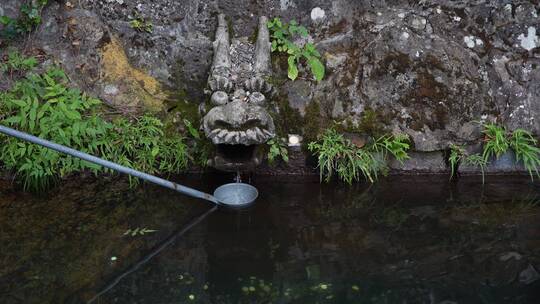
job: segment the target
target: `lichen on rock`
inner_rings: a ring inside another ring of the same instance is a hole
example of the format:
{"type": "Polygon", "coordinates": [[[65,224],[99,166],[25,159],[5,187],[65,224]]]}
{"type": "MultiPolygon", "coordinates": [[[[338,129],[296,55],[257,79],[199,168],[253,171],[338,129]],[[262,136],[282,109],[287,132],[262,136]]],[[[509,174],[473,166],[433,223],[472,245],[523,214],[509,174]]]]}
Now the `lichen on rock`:
{"type": "Polygon", "coordinates": [[[113,37],[110,42],[101,49],[102,53],[101,69],[102,77],[101,81],[103,89],[103,98],[112,104],[119,107],[136,108],[142,107],[147,110],[154,111],[158,111],[162,109],[165,100],[167,96],[163,87],[157,80],[142,70],[134,67],[130,64],[125,52],[119,40],[113,37]]]}

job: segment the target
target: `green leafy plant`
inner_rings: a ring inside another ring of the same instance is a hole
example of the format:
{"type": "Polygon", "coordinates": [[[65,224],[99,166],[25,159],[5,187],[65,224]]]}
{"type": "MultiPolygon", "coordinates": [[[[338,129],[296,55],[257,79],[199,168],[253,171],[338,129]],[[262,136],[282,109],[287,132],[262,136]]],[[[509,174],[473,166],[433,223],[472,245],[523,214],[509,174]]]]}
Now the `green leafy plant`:
{"type": "Polygon", "coordinates": [[[149,21],[145,20],[145,19],[140,17],[136,17],[130,21],[130,26],[134,29],[140,32],[144,32],[151,33],[153,30],[153,24],[149,21]]]}
{"type": "Polygon", "coordinates": [[[451,171],[450,178],[451,179],[453,178],[457,170],[459,164],[463,159],[466,155],[466,151],[461,147],[453,144],[450,147],[450,154],[448,159],[450,166],[451,171]]]}
{"type": "Polygon", "coordinates": [[[475,153],[475,154],[468,155],[462,159],[463,164],[471,166],[480,168],[482,176],[482,184],[486,183],[485,182],[485,168],[487,164],[487,162],[484,157],[480,154],[479,153],[475,153]]]}
{"type": "Polygon", "coordinates": [[[22,4],[20,17],[18,19],[14,19],[6,16],[0,16],[0,22],[4,27],[0,32],[0,37],[7,39],[12,39],[23,34],[31,32],[36,26],[40,25],[42,21],[41,16],[41,12],[42,10],[48,2],[48,0],[29,0],[22,4]]]}
{"type": "Polygon", "coordinates": [[[321,180],[329,181],[335,172],[339,178],[349,184],[363,176],[371,182],[373,182],[377,175],[379,166],[378,161],[373,154],[364,149],[360,149],[356,147],[347,140],[340,134],[333,129],[330,129],[325,132],[320,140],[308,144],[308,149],[318,156],[318,164],[321,180]]]}
{"type": "Polygon", "coordinates": [[[534,172],[540,179],[539,167],[540,169],[540,148],[537,147],[537,140],[533,137],[531,133],[522,129],[516,129],[512,134],[509,145],[515,153],[517,161],[522,161],[525,167],[528,171],[532,180],[534,176],[534,172]]]}
{"type": "Polygon", "coordinates": [[[34,57],[26,57],[22,55],[16,51],[9,52],[7,59],[4,62],[0,63],[0,71],[6,73],[6,72],[13,73],[17,71],[27,71],[31,70],[37,66],[37,59],[34,57]]]}
{"type": "Polygon", "coordinates": [[[266,143],[269,147],[268,155],[268,159],[271,164],[274,163],[277,158],[281,158],[284,162],[288,162],[289,159],[287,145],[284,139],[280,138],[273,138],[266,143]]]}
{"type": "Polygon", "coordinates": [[[189,157],[192,162],[202,167],[206,167],[212,150],[214,147],[211,142],[201,135],[198,129],[194,126],[192,122],[187,119],[183,119],[183,122],[189,135],[192,137],[193,141],[189,148],[190,153],[189,157]]]}
{"type": "Polygon", "coordinates": [[[537,145],[537,141],[530,132],[522,129],[517,129],[510,133],[504,127],[493,124],[484,125],[485,130],[483,131],[485,136],[484,143],[483,152],[482,156],[486,164],[492,157],[498,158],[499,157],[510,149],[511,149],[515,152],[517,162],[522,162],[533,180],[535,174],[540,178],[540,149],[537,145]]]}
{"type": "Polygon", "coordinates": [[[408,138],[404,135],[386,135],[361,148],[354,145],[333,129],[329,129],[323,134],[321,139],[308,144],[308,150],[318,156],[318,164],[321,180],[329,181],[334,173],[342,180],[349,184],[363,177],[373,183],[381,173],[385,174],[388,169],[386,162],[389,153],[401,161],[408,159],[407,150],[409,149],[408,138]]]}
{"type": "Polygon", "coordinates": [[[483,132],[485,136],[483,150],[483,156],[487,163],[492,156],[498,158],[507,151],[510,145],[509,141],[508,141],[506,128],[493,124],[485,124],[483,132]]]}
{"type": "Polygon", "coordinates": [[[472,154],[468,154],[464,148],[456,145],[450,145],[450,153],[448,159],[451,171],[450,178],[451,179],[454,177],[457,171],[460,164],[469,166],[481,168],[482,178],[482,182],[484,185],[485,179],[485,167],[487,162],[482,155],[478,153],[472,154]]]}
{"type": "Polygon", "coordinates": [[[287,24],[276,17],[268,22],[268,27],[271,33],[271,48],[272,52],[279,52],[287,54],[288,58],[288,76],[291,80],[295,80],[298,76],[299,72],[298,65],[304,63],[308,65],[314,77],[317,81],[321,81],[324,77],[325,73],[325,68],[321,61],[321,56],[312,43],[307,43],[302,46],[295,44],[292,40],[295,36],[308,37],[308,30],[303,26],[300,25],[294,20],[287,24]]]}
{"type": "Polygon", "coordinates": [[[407,152],[410,148],[410,141],[408,136],[404,134],[397,134],[393,135],[384,135],[377,139],[375,147],[380,147],[383,152],[386,159],[386,154],[389,153],[397,160],[401,163],[406,160],[410,158],[407,152]]]}
{"type": "MultiPolygon", "coordinates": [[[[108,159],[123,165],[151,174],[156,174],[174,172],[178,172],[187,167],[188,160],[187,149],[182,137],[176,136],[168,136],[163,132],[164,126],[162,122],[158,118],[148,115],[144,115],[132,121],[130,121],[124,118],[120,118],[113,121],[112,130],[106,135],[106,144],[102,146],[101,154],[108,159]]],[[[130,178],[130,183],[133,185],[138,183],[138,179],[130,178]]]]}
{"type": "MultiPolygon", "coordinates": [[[[96,112],[101,102],[67,86],[67,77],[61,70],[52,69],[41,75],[30,73],[23,79],[17,81],[11,89],[0,94],[0,123],[45,139],[140,170],[155,174],[177,172],[187,166],[187,149],[181,136],[166,136],[163,131],[163,125],[159,119],[146,115],[131,121],[122,118],[110,123],[101,118],[96,112]]],[[[7,136],[0,136],[0,162],[6,168],[14,171],[23,182],[25,189],[37,191],[46,189],[59,178],[78,171],[89,170],[96,173],[105,171],[101,167],[66,155],[7,136]]]]}
{"type": "Polygon", "coordinates": [[[183,122],[187,129],[189,133],[193,138],[197,139],[201,139],[199,132],[188,119],[183,119],[183,122]]]}
{"type": "MultiPolygon", "coordinates": [[[[82,113],[90,113],[89,109],[101,102],[80,93],[78,90],[67,88],[63,84],[68,78],[59,70],[53,69],[42,75],[30,74],[23,80],[17,82],[11,90],[1,95],[2,109],[2,115],[0,123],[37,136],[90,153],[95,153],[100,144],[99,137],[107,133],[106,127],[96,115],[83,123],[82,113]]],[[[14,169],[23,180],[26,189],[40,190],[48,187],[58,175],[62,176],[73,171],[87,169],[98,170],[96,166],[80,160],[65,156],[53,151],[8,137],[1,137],[2,145],[0,149],[0,159],[8,169],[14,169]]]]}

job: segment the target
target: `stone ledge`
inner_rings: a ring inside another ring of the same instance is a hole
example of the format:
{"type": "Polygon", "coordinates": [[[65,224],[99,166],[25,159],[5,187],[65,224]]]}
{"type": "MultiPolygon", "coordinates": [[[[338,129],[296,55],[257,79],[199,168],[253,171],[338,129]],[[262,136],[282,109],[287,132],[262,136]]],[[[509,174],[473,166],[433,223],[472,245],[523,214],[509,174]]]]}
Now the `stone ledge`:
{"type": "Polygon", "coordinates": [[[393,158],[389,162],[389,166],[391,170],[391,173],[434,173],[436,174],[449,173],[449,170],[445,162],[444,154],[440,151],[434,152],[410,152],[409,154],[410,158],[401,163],[393,158]]]}

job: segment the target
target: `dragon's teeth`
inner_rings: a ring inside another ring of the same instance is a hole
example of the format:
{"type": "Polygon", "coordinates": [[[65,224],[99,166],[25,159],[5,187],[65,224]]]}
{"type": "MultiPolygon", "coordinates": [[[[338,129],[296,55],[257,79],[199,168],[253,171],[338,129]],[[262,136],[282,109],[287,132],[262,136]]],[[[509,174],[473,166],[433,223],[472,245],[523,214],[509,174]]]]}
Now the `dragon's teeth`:
{"type": "Polygon", "coordinates": [[[234,132],[226,132],[228,133],[224,136],[223,140],[226,142],[232,141],[231,140],[234,134],[232,133],[234,132]]]}
{"type": "Polygon", "coordinates": [[[263,130],[264,134],[268,136],[269,137],[273,137],[274,135],[274,134],[267,130],[263,130]]]}
{"type": "Polygon", "coordinates": [[[217,136],[221,138],[222,138],[228,134],[229,132],[226,130],[221,130],[217,136]]]}
{"type": "Polygon", "coordinates": [[[211,138],[212,138],[218,135],[218,133],[222,131],[221,129],[216,129],[212,131],[211,131],[209,135],[207,136],[211,138]]]}
{"type": "Polygon", "coordinates": [[[255,131],[251,129],[248,129],[245,133],[248,138],[253,140],[257,140],[256,135],[257,135],[255,131]]]}

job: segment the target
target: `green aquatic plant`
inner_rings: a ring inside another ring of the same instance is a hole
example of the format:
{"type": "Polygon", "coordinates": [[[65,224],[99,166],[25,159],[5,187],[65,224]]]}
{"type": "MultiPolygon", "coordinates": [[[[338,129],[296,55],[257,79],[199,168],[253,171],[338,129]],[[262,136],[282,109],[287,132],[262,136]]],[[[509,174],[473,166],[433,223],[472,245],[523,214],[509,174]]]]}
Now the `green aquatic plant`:
{"type": "MultiPolygon", "coordinates": [[[[123,118],[110,122],[103,119],[97,111],[102,102],[68,86],[67,76],[60,69],[51,69],[42,74],[29,73],[26,77],[16,82],[10,90],[0,93],[0,124],[88,153],[137,169],[157,174],[178,172],[187,166],[187,149],[181,136],[169,136],[163,133],[163,125],[159,119],[146,115],[130,121],[123,118]]],[[[95,173],[107,171],[97,165],[10,137],[0,135],[0,162],[6,169],[14,171],[22,181],[25,189],[37,191],[48,189],[57,179],[72,173],[89,170],[95,173]]]]}
{"type": "Polygon", "coordinates": [[[271,48],[272,52],[278,52],[287,54],[288,58],[288,76],[291,80],[295,80],[298,76],[299,72],[298,65],[304,63],[308,65],[314,77],[317,81],[321,81],[324,77],[325,73],[325,68],[321,60],[321,55],[316,49],[313,43],[305,43],[302,47],[296,44],[292,41],[296,36],[305,37],[309,36],[306,27],[300,25],[294,20],[289,23],[285,23],[276,17],[269,21],[268,25],[271,35],[271,48]]]}
{"type": "Polygon", "coordinates": [[[525,167],[528,171],[532,180],[534,177],[534,172],[540,179],[539,167],[540,169],[540,149],[537,145],[537,140],[533,137],[531,133],[522,129],[516,129],[512,134],[509,145],[515,153],[517,161],[522,161],[525,167]]]}
{"type": "Polygon", "coordinates": [[[363,177],[372,182],[376,180],[380,174],[385,174],[388,169],[386,162],[388,153],[392,155],[398,160],[402,161],[408,158],[407,150],[409,149],[408,138],[404,135],[386,135],[381,137],[365,147],[359,148],[346,139],[334,129],[328,129],[322,136],[320,140],[312,142],[308,144],[308,149],[318,157],[318,163],[321,179],[330,180],[333,174],[337,174],[339,178],[349,184],[363,177]]]}
{"type": "Polygon", "coordinates": [[[0,32],[0,38],[9,39],[13,39],[31,31],[42,22],[41,13],[44,7],[45,7],[49,0],[28,0],[23,4],[21,6],[20,12],[20,16],[18,19],[14,19],[7,16],[0,16],[0,24],[3,25],[3,29],[0,32]]]}
{"type": "Polygon", "coordinates": [[[281,158],[284,162],[288,162],[289,159],[287,145],[284,139],[280,138],[273,138],[267,142],[267,144],[269,148],[268,155],[267,153],[268,160],[271,164],[275,162],[278,158],[281,158]]]}

